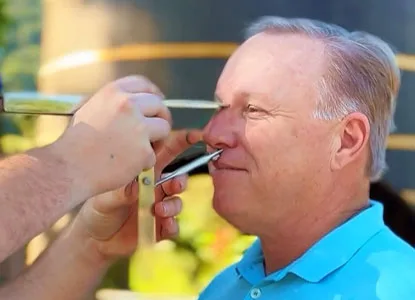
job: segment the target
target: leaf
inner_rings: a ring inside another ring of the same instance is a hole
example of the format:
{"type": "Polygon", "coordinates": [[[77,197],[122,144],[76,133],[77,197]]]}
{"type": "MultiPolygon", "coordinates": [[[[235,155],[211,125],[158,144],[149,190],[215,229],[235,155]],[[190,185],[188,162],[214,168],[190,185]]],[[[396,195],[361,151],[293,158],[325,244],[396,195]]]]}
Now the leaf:
{"type": "Polygon", "coordinates": [[[218,216],[212,208],[213,185],[211,178],[208,174],[190,176],[187,190],[180,195],[183,200],[183,211],[179,218],[180,238],[173,242],[163,242],[161,248],[147,249],[141,249],[134,255],[130,265],[130,287],[133,291],[151,293],[155,292],[166,294],[188,294],[197,295],[216,274],[239,259],[244,251],[253,241],[254,237],[243,235],[218,216]]]}
{"type": "Polygon", "coordinates": [[[0,145],[2,149],[3,152],[7,154],[13,154],[29,150],[35,146],[35,142],[31,139],[27,138],[17,135],[10,134],[6,134],[1,137],[0,141],[0,145]]]}

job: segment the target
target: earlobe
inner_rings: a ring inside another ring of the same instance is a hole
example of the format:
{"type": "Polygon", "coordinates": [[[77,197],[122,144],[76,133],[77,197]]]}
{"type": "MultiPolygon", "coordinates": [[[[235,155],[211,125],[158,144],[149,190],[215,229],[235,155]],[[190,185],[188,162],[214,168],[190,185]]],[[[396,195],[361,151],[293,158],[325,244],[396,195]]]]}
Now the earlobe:
{"type": "Polygon", "coordinates": [[[367,118],[364,114],[355,112],[344,118],[338,130],[333,155],[331,165],[332,170],[337,170],[341,169],[360,158],[364,153],[369,140],[370,128],[369,122],[367,118]]]}

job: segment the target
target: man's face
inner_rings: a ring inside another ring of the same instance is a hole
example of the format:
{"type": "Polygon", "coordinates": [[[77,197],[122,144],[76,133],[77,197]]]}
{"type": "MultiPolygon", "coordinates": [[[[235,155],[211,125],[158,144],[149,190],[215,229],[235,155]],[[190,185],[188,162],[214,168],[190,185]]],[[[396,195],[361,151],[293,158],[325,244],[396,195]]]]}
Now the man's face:
{"type": "Polygon", "coordinates": [[[264,226],[273,224],[294,210],[307,210],[307,203],[301,203],[302,197],[317,188],[329,174],[330,146],[330,123],[314,119],[312,115],[318,96],[317,83],[324,71],[324,49],[321,43],[300,35],[276,35],[263,33],[255,36],[244,43],[232,56],[227,63],[217,84],[216,98],[228,106],[218,111],[205,128],[204,138],[211,149],[223,148],[221,158],[209,166],[215,189],[213,203],[214,208],[219,214],[241,230],[251,234],[257,234],[264,226]]]}

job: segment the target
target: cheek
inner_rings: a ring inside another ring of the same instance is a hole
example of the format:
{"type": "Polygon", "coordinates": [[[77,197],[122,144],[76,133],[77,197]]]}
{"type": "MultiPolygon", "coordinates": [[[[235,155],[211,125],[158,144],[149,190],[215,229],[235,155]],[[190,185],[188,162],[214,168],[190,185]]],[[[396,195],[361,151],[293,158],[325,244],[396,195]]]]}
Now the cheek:
{"type": "Polygon", "coordinates": [[[309,165],[315,162],[313,158],[322,150],[322,144],[318,140],[314,131],[310,126],[300,126],[296,124],[291,124],[291,121],[279,120],[271,123],[253,126],[246,132],[247,141],[249,141],[250,152],[259,171],[263,176],[279,177],[279,174],[286,176],[297,173],[309,168],[309,165]]]}
{"type": "Polygon", "coordinates": [[[270,173],[274,172],[278,163],[278,153],[283,151],[281,150],[287,147],[285,144],[281,142],[281,134],[276,130],[270,130],[270,126],[255,126],[246,131],[246,140],[248,144],[247,150],[251,156],[256,172],[261,176],[269,176],[270,173]]]}
{"type": "Polygon", "coordinates": [[[308,180],[319,177],[329,165],[330,157],[330,144],[327,138],[323,133],[319,127],[313,127],[311,123],[309,126],[299,129],[296,133],[297,135],[292,137],[290,142],[285,151],[287,156],[284,157],[285,161],[291,164],[292,172],[295,172],[297,176],[301,175],[304,179],[308,180]]]}

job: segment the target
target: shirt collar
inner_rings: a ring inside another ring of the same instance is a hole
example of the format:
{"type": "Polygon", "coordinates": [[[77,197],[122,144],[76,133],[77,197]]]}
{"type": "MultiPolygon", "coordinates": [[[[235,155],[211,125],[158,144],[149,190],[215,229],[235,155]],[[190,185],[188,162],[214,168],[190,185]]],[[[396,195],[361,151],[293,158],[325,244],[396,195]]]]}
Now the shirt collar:
{"type": "MultiPolygon", "coordinates": [[[[382,204],[371,200],[368,207],[356,215],[340,226],[330,232],[310,248],[300,257],[285,268],[269,275],[266,279],[276,281],[280,280],[288,273],[293,273],[307,281],[316,283],[335,270],[347,263],[351,258],[367,241],[384,227],[383,216],[383,208],[382,204]]],[[[263,256],[260,241],[258,238],[253,244],[245,253],[242,259],[236,266],[237,272],[246,279],[251,282],[254,275],[257,282],[259,274],[252,274],[253,265],[257,266],[263,262],[263,256]]],[[[264,275],[262,266],[262,277],[264,275]]]]}

